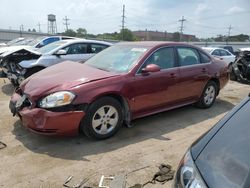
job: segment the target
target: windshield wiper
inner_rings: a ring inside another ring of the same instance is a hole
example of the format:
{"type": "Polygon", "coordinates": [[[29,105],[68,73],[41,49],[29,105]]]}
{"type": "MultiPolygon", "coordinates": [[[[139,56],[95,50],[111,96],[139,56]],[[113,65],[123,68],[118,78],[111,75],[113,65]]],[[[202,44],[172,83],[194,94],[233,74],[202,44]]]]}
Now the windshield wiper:
{"type": "Polygon", "coordinates": [[[107,72],[111,72],[109,70],[102,68],[98,67],[94,67],[100,70],[106,71],[107,72]]]}

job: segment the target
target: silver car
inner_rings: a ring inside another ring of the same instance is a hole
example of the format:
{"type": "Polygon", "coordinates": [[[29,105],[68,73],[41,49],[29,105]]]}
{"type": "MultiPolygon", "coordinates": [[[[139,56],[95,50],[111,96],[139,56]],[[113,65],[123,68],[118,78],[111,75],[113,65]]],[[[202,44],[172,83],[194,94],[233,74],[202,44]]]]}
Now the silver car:
{"type": "Polygon", "coordinates": [[[111,43],[101,41],[89,40],[82,39],[78,40],[74,39],[75,40],[63,40],[52,43],[41,48],[36,50],[28,49],[24,49],[17,51],[13,54],[5,54],[1,57],[2,59],[3,69],[9,79],[12,83],[12,84],[16,86],[20,84],[24,79],[41,70],[45,68],[62,62],[67,60],[80,62],[82,63],[97,53],[108,47],[112,45],[111,43]]]}

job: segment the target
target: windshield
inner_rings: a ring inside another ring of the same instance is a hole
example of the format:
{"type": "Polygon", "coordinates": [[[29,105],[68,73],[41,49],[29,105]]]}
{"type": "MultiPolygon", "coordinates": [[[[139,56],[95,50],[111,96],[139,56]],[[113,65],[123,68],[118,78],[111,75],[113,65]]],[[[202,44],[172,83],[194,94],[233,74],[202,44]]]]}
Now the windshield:
{"type": "Polygon", "coordinates": [[[110,47],[96,55],[92,58],[88,60],[85,64],[89,65],[98,69],[104,70],[110,72],[115,72],[124,73],[129,72],[132,68],[137,62],[140,57],[147,51],[147,48],[143,47],[128,46],[124,46],[116,45],[118,46],[114,46],[110,47]]]}
{"type": "Polygon", "coordinates": [[[15,39],[10,41],[6,43],[8,46],[14,45],[20,41],[25,40],[24,38],[17,38],[15,39]]]}
{"type": "Polygon", "coordinates": [[[27,44],[30,46],[34,46],[35,45],[45,38],[46,37],[39,37],[35,39],[29,43],[27,44]]]}
{"type": "Polygon", "coordinates": [[[12,45],[30,45],[28,44],[34,40],[35,39],[30,38],[26,38],[28,39],[25,39],[14,44],[12,45]]]}
{"type": "Polygon", "coordinates": [[[36,50],[37,51],[43,54],[49,53],[50,52],[60,46],[68,42],[66,41],[61,40],[61,41],[54,42],[45,46],[41,48],[36,50]]]}

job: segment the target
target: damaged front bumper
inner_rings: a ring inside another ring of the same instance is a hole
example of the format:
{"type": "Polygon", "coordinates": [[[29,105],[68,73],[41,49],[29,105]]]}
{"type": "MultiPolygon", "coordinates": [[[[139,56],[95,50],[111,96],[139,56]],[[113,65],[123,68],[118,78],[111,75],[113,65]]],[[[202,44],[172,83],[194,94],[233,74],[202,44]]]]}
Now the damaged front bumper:
{"type": "Polygon", "coordinates": [[[9,106],[10,110],[13,114],[19,116],[23,126],[27,128],[31,131],[39,134],[46,135],[52,135],[71,136],[79,134],[79,126],[82,119],[85,115],[85,111],[59,111],[55,112],[40,108],[35,107],[32,103],[30,106],[22,105],[27,102],[28,99],[16,93],[12,97],[9,106]]]}

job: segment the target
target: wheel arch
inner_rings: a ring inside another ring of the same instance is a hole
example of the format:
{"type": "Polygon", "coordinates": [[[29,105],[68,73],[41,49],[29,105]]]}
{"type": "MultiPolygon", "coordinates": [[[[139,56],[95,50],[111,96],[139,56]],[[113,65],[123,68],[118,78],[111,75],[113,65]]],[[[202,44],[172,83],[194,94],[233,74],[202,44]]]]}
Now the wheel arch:
{"type": "Polygon", "coordinates": [[[220,89],[220,82],[218,78],[217,77],[213,77],[209,79],[207,83],[211,81],[215,82],[218,88],[217,89],[217,97],[219,95],[220,89]]]}
{"type": "MultiPolygon", "coordinates": [[[[113,98],[119,102],[121,104],[122,108],[123,120],[126,125],[129,125],[131,120],[131,116],[130,107],[128,102],[126,98],[120,94],[115,92],[112,92],[108,93],[104,93],[101,95],[99,95],[92,99],[90,103],[88,104],[87,111],[90,104],[99,99],[105,97],[109,97],[113,98]]],[[[80,127],[80,123],[79,126],[79,131],[81,130],[80,127]]]]}

